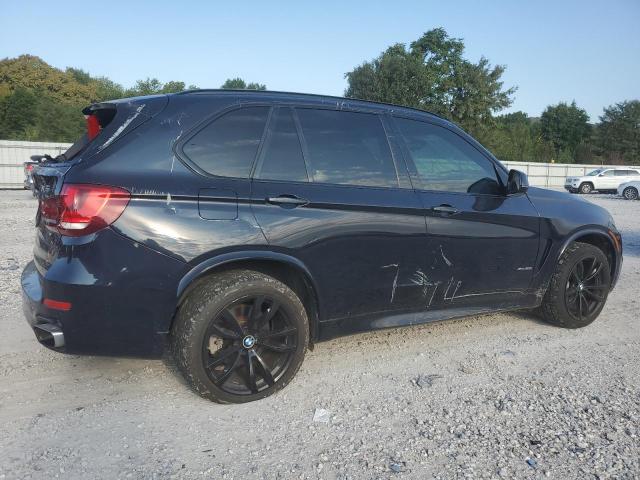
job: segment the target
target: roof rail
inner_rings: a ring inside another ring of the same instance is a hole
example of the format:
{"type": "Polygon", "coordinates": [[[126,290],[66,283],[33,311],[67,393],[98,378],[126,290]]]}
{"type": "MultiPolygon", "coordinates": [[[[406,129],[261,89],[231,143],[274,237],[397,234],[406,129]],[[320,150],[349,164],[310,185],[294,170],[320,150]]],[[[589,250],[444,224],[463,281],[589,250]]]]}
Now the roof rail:
{"type": "Polygon", "coordinates": [[[228,93],[271,94],[295,95],[327,99],[332,99],[350,101],[354,101],[392,107],[400,108],[413,111],[424,114],[425,113],[452,123],[451,120],[433,112],[412,107],[370,100],[366,100],[350,97],[342,97],[329,95],[282,91],[244,89],[192,89],[175,93],[172,95],[180,95],[196,93],[228,93]]]}

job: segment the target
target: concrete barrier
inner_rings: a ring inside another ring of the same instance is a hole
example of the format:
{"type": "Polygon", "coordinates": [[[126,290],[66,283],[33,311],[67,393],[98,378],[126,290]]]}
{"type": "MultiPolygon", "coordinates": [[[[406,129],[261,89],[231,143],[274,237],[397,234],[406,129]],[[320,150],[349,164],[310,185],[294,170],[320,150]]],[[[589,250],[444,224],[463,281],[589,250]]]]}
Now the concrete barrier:
{"type": "MultiPolygon", "coordinates": [[[[569,176],[583,176],[597,168],[609,167],[614,168],[620,168],[623,166],[617,165],[602,165],[604,166],[589,164],[561,164],[547,163],[525,162],[517,162],[503,161],[502,163],[508,168],[522,171],[528,175],[531,186],[546,187],[563,187],[565,178],[569,176]]],[[[640,166],[627,166],[633,168],[640,170],[640,166]]]]}
{"type": "Polygon", "coordinates": [[[68,143],[38,142],[20,141],[0,140],[0,188],[4,189],[23,188],[24,174],[23,167],[23,163],[30,160],[31,155],[37,155],[48,154],[52,156],[56,156],[65,151],[72,145],[68,143]]]}

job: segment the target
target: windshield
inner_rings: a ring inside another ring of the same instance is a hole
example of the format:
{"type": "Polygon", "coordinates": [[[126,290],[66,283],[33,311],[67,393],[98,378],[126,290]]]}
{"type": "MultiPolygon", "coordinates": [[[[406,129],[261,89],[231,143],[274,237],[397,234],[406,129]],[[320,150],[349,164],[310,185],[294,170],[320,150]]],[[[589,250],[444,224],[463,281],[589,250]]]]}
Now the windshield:
{"type": "Polygon", "coordinates": [[[595,176],[602,172],[604,170],[600,169],[597,169],[587,174],[587,176],[595,176]]]}

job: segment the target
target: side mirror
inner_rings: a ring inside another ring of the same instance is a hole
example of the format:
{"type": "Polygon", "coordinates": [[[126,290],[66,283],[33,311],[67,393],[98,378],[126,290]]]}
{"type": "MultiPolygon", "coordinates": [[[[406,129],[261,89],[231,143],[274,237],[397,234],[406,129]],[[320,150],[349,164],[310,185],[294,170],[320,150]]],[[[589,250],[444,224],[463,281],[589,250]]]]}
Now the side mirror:
{"type": "Polygon", "coordinates": [[[528,178],[526,174],[518,170],[511,169],[508,175],[507,190],[507,194],[513,194],[522,193],[526,192],[529,186],[528,178]]]}

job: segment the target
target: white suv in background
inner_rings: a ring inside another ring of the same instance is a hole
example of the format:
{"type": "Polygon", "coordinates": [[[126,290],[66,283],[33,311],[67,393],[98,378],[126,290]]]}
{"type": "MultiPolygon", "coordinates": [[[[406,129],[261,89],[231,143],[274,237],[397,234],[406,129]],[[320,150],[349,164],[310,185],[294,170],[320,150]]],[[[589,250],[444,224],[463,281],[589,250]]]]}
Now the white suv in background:
{"type": "Polygon", "coordinates": [[[627,168],[605,168],[597,169],[581,177],[566,177],[564,188],[572,193],[578,193],[588,194],[595,190],[602,192],[606,191],[616,193],[619,185],[633,180],[640,180],[640,173],[637,169],[627,168]]]}

